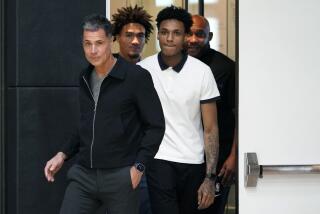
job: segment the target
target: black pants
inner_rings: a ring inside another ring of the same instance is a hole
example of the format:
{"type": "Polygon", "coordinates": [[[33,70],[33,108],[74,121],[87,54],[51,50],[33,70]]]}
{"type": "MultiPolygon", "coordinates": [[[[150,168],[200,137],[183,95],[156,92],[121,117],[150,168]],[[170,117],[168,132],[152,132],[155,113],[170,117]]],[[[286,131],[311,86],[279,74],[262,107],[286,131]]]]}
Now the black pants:
{"type": "Polygon", "coordinates": [[[154,159],[147,170],[147,179],[150,196],[151,206],[153,214],[193,214],[197,213],[197,191],[203,181],[205,173],[205,164],[186,164],[154,159]]]}
{"type": "Polygon", "coordinates": [[[149,196],[148,188],[145,174],[142,178],[138,188],[139,188],[140,194],[139,192],[140,200],[140,209],[139,214],[152,214],[151,209],[150,201],[149,196]]]}
{"type": "Polygon", "coordinates": [[[130,173],[130,167],[126,167],[114,169],[90,169],[76,164],[69,169],[68,176],[69,183],[66,190],[65,195],[60,212],[60,214],[91,214],[96,212],[101,206],[105,206],[108,214],[138,214],[139,208],[139,193],[137,189],[133,190],[130,173]]]}

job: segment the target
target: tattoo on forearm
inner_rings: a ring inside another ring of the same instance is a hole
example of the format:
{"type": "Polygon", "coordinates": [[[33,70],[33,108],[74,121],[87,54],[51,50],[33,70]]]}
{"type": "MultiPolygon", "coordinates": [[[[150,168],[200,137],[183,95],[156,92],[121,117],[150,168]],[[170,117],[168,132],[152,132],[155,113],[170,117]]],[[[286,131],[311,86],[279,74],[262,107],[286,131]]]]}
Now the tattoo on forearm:
{"type": "Polygon", "coordinates": [[[213,130],[209,133],[205,134],[205,146],[206,164],[206,172],[209,173],[215,173],[218,160],[219,150],[219,143],[218,130],[213,130]]]}

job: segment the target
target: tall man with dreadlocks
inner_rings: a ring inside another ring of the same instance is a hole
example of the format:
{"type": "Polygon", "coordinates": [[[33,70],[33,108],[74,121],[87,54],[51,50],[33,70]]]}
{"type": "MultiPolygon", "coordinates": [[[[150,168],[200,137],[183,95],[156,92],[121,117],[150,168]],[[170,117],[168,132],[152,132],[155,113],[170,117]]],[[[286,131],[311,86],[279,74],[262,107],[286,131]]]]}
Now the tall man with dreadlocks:
{"type": "MultiPolygon", "coordinates": [[[[141,59],[141,55],[143,48],[145,44],[148,40],[153,29],[151,22],[151,16],[143,8],[136,5],[135,7],[123,7],[117,10],[117,13],[113,14],[112,19],[114,28],[113,33],[114,39],[118,41],[120,49],[119,53],[115,55],[135,64],[141,59]]],[[[140,192],[140,214],[151,214],[151,211],[147,184],[145,176],[143,176],[139,186],[140,192]]]]}

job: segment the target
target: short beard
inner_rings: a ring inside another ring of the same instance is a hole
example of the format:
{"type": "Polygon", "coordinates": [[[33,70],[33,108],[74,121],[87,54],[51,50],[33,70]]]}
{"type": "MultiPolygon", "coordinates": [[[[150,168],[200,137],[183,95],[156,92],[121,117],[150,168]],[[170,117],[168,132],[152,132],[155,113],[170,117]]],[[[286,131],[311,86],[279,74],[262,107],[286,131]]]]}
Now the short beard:
{"type": "Polygon", "coordinates": [[[140,57],[140,54],[129,54],[128,56],[132,59],[137,60],[135,59],[140,59],[141,55],[140,57]]]}

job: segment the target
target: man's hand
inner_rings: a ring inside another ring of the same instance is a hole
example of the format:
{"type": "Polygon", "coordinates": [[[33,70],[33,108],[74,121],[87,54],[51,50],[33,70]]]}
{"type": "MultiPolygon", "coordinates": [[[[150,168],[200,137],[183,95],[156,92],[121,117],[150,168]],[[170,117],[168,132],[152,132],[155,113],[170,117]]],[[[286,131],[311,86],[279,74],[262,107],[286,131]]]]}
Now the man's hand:
{"type": "Polygon", "coordinates": [[[66,155],[62,152],[58,152],[55,156],[46,163],[46,165],[44,169],[45,177],[47,178],[48,182],[54,182],[54,175],[59,171],[63,164],[65,159],[66,159],[66,155]]]}
{"type": "Polygon", "coordinates": [[[132,186],[133,189],[137,188],[137,187],[139,184],[141,180],[143,173],[138,170],[137,170],[135,166],[132,166],[130,170],[130,171],[132,186]]]}
{"type": "Polygon", "coordinates": [[[220,171],[218,176],[222,176],[222,185],[230,185],[232,183],[234,174],[235,173],[236,165],[236,155],[232,154],[230,154],[226,161],[224,163],[220,171]]]}
{"type": "Polygon", "coordinates": [[[215,184],[213,180],[207,178],[206,177],[198,190],[198,209],[203,209],[207,208],[212,204],[213,204],[215,196],[215,184]]]}

